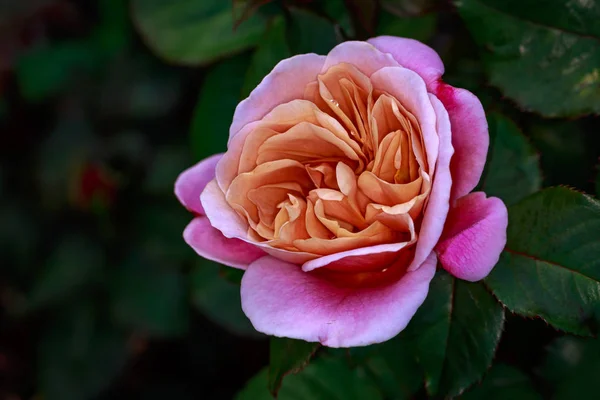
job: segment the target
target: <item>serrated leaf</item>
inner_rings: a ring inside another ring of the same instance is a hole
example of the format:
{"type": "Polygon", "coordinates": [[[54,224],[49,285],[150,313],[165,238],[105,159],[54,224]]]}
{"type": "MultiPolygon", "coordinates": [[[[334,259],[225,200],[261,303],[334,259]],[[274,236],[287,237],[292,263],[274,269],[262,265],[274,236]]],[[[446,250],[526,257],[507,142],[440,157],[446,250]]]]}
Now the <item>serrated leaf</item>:
{"type": "Polygon", "coordinates": [[[258,15],[254,15],[243,22],[235,29],[231,1],[215,0],[181,0],[175,1],[153,0],[132,0],[132,15],[134,21],[148,45],[160,56],[173,63],[188,65],[199,65],[206,64],[229,54],[240,52],[257,44],[265,29],[264,21],[258,15]]]}
{"type": "Polygon", "coordinates": [[[242,97],[245,98],[280,61],[291,56],[291,52],[285,39],[285,22],[283,18],[276,18],[265,34],[256,50],[252,56],[246,75],[242,91],[242,97]]]}
{"type": "Polygon", "coordinates": [[[600,202],[588,196],[566,188],[559,187],[543,190],[509,208],[509,222],[506,247],[501,256],[498,264],[485,281],[498,299],[514,312],[527,317],[541,317],[556,328],[578,334],[592,334],[596,325],[593,321],[600,303],[600,202]]]}
{"type": "Polygon", "coordinates": [[[600,67],[600,30],[597,23],[600,18],[600,5],[594,2],[567,2],[560,0],[545,1],[543,6],[536,0],[458,0],[457,4],[459,12],[473,36],[484,52],[484,56],[491,84],[500,88],[504,94],[514,100],[524,109],[538,112],[549,117],[581,115],[600,112],[600,67]]]}
{"type": "Polygon", "coordinates": [[[540,370],[540,374],[554,389],[553,399],[562,400],[589,398],[592,393],[597,393],[600,389],[600,382],[597,378],[600,371],[600,341],[596,339],[566,336],[557,339],[548,347],[545,361],[540,370]]]}
{"type": "Polygon", "coordinates": [[[491,141],[490,151],[486,172],[481,184],[481,189],[489,196],[495,196],[500,198],[508,205],[512,205],[527,196],[539,190],[541,186],[541,173],[538,160],[538,154],[513,122],[500,114],[495,113],[488,115],[488,119],[491,141]]]}
{"type": "Polygon", "coordinates": [[[518,400],[540,400],[543,398],[534,388],[529,377],[518,369],[504,364],[497,364],[492,367],[480,384],[460,397],[461,400],[477,400],[481,399],[492,400],[501,400],[505,399],[518,400]]]}
{"type": "Polygon", "coordinates": [[[291,339],[287,338],[271,337],[270,342],[270,354],[268,380],[268,389],[276,397],[285,376],[291,373],[296,373],[306,366],[311,358],[319,347],[319,343],[314,343],[291,339]]]}
{"type": "Polygon", "coordinates": [[[287,31],[287,40],[293,54],[315,53],[325,55],[338,44],[338,37],[333,24],[326,19],[318,15],[303,9],[297,8],[290,8],[290,22],[287,31]]]}
{"type": "Polygon", "coordinates": [[[96,398],[98,394],[108,386],[124,367],[127,357],[126,339],[121,334],[110,327],[105,326],[98,321],[90,301],[84,301],[61,311],[41,337],[38,353],[38,377],[41,394],[45,400],[86,400],[96,398]]]}
{"type": "Polygon", "coordinates": [[[470,283],[456,279],[439,269],[431,284],[428,297],[408,326],[406,334],[416,338],[416,355],[425,373],[426,390],[432,395],[456,396],[476,381],[481,378],[491,363],[501,334],[504,322],[504,313],[502,307],[484,287],[481,283],[470,283]]]}
{"type": "Polygon", "coordinates": [[[229,130],[235,109],[241,99],[241,95],[249,62],[249,58],[245,54],[222,61],[211,68],[206,75],[201,90],[197,104],[195,108],[190,133],[193,155],[199,160],[220,152],[226,151],[229,134],[229,130]]]}
{"type": "Polygon", "coordinates": [[[173,269],[164,269],[152,262],[146,257],[134,254],[122,265],[118,269],[110,279],[110,297],[111,313],[116,323],[128,328],[144,334],[160,337],[178,336],[186,332],[188,325],[188,316],[187,295],[184,279],[180,272],[173,269]]]}
{"type": "Polygon", "coordinates": [[[197,308],[208,318],[225,329],[239,335],[250,336],[256,336],[260,335],[254,329],[250,322],[243,312],[241,306],[240,289],[239,284],[232,283],[220,276],[219,267],[217,264],[204,260],[200,260],[192,272],[191,279],[192,303],[197,308]]]}
{"type": "MultiPolygon", "coordinates": [[[[278,400],[378,400],[382,398],[377,389],[361,369],[350,369],[342,360],[325,358],[315,360],[303,370],[297,374],[286,377],[278,394],[278,400]]],[[[268,371],[266,367],[249,381],[244,389],[236,395],[236,400],[273,400],[267,388],[268,371]]]]}

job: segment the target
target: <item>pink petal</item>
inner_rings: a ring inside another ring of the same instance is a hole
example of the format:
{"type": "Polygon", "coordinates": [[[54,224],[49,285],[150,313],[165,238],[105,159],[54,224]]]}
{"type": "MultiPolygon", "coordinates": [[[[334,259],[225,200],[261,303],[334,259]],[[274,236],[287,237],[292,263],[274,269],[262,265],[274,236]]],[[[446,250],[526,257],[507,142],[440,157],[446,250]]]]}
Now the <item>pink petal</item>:
{"type": "Polygon", "coordinates": [[[406,242],[398,243],[384,244],[359,248],[324,256],[305,262],[302,266],[303,271],[308,272],[326,266],[331,269],[340,270],[353,270],[358,268],[362,270],[366,270],[374,266],[384,266],[392,262],[397,256],[398,251],[405,247],[406,242]]]}
{"type": "Polygon", "coordinates": [[[332,66],[342,63],[347,63],[353,65],[366,75],[370,76],[375,72],[385,67],[395,67],[399,66],[391,55],[382,52],[372,45],[366,42],[358,41],[347,41],[338,45],[330,51],[326,58],[324,65],[322,66],[321,73],[325,72],[332,66]]]}
{"type": "Polygon", "coordinates": [[[470,281],[477,281],[486,277],[498,261],[500,254],[506,243],[506,231],[508,223],[508,215],[506,207],[500,199],[492,197],[487,199],[484,192],[475,192],[459,199],[450,211],[442,238],[436,248],[442,266],[449,272],[458,278],[470,281]]]}
{"type": "Polygon", "coordinates": [[[190,222],[184,231],[183,236],[185,241],[189,245],[201,256],[207,259],[215,261],[225,265],[241,269],[246,269],[249,264],[262,257],[266,254],[254,245],[249,244],[237,239],[231,239],[227,238],[219,231],[211,226],[210,222],[207,217],[203,216],[194,219],[190,222]]]}
{"type": "Polygon", "coordinates": [[[286,59],[278,63],[273,69],[251,93],[248,98],[239,103],[235,111],[232,124],[230,128],[230,139],[246,124],[259,120],[276,106],[296,99],[300,99],[304,97],[305,86],[309,83],[316,80],[325,61],[325,57],[314,54],[303,54],[286,59]]]}
{"type": "Polygon", "coordinates": [[[228,204],[222,191],[214,178],[206,186],[200,197],[203,206],[212,226],[222,232],[223,235],[228,238],[245,238],[247,235],[247,224],[228,204]]]}
{"type": "Polygon", "coordinates": [[[368,40],[368,42],[384,53],[389,53],[400,65],[417,73],[421,76],[428,86],[433,82],[439,79],[444,74],[444,65],[438,54],[430,47],[416,40],[412,39],[388,36],[381,36],[368,40]]]}
{"type": "Polygon", "coordinates": [[[214,180],[216,164],[224,154],[216,154],[201,161],[195,165],[184,171],[180,174],[175,183],[175,194],[179,201],[191,212],[201,215],[205,213],[200,200],[200,195],[209,181],[214,180]]]}
{"type": "Polygon", "coordinates": [[[449,209],[450,193],[453,182],[450,169],[450,164],[454,151],[451,141],[451,130],[448,114],[442,104],[435,96],[430,94],[429,97],[436,114],[436,122],[439,139],[439,153],[437,161],[435,174],[433,178],[433,184],[428,204],[425,210],[413,263],[409,266],[409,270],[413,270],[418,267],[429,254],[437,243],[442,233],[449,209]]]}
{"type": "Polygon", "coordinates": [[[436,258],[433,252],[423,265],[418,270],[406,273],[401,279],[387,286],[366,288],[346,288],[338,287],[309,273],[303,272],[299,266],[283,262],[270,256],[262,258],[251,264],[243,277],[241,289],[242,308],[257,330],[266,334],[305,340],[311,342],[319,342],[328,347],[342,347],[363,346],[388,340],[403,330],[427,296],[429,284],[434,275],[436,267],[436,258]]]}
{"type": "Polygon", "coordinates": [[[484,110],[478,98],[467,90],[454,88],[440,81],[434,88],[434,92],[444,105],[449,115],[452,128],[452,142],[455,152],[451,165],[453,184],[451,199],[455,200],[471,192],[476,186],[481,176],[486,160],[489,143],[488,127],[484,110]]]}

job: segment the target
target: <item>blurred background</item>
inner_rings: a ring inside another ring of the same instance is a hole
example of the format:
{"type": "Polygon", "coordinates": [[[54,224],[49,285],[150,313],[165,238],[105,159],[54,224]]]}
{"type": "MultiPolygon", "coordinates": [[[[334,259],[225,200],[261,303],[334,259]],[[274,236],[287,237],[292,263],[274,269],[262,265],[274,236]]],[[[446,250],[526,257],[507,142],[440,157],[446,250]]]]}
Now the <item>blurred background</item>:
{"type": "MultiPolygon", "coordinates": [[[[239,272],[200,259],[182,240],[182,231],[192,216],[174,199],[173,183],[180,172],[206,156],[225,150],[233,109],[279,60],[301,52],[325,53],[342,40],[386,34],[416,38],[436,48],[446,65],[446,82],[476,92],[488,111],[499,111],[511,118],[525,134],[542,164],[542,186],[567,185],[594,195],[600,147],[599,119],[595,117],[546,119],[520,109],[487,82],[477,46],[449,0],[344,1],[340,0],[132,0],[0,0],[0,400],[164,399],[231,399],[268,361],[268,339],[254,331],[239,307],[239,272]]],[[[526,321],[509,315],[497,358],[531,372],[547,358],[540,345],[548,346],[559,334],[540,320],[526,321]]],[[[591,359],[598,371],[598,357],[591,359]]]]}

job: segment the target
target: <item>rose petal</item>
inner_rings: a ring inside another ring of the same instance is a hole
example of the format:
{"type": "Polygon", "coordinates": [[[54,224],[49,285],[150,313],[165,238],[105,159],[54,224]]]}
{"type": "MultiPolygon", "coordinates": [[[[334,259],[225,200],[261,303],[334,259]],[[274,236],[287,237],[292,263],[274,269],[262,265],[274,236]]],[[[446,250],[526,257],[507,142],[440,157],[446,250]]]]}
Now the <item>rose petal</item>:
{"type": "Polygon", "coordinates": [[[437,117],[437,130],[439,137],[439,152],[433,184],[427,207],[426,207],[416,249],[415,257],[408,270],[413,270],[417,268],[431,252],[441,236],[449,207],[450,193],[453,181],[450,171],[450,162],[453,155],[453,147],[451,141],[451,129],[448,114],[441,103],[435,96],[430,94],[429,97],[437,117]]]}
{"type": "Polygon", "coordinates": [[[434,92],[444,105],[449,115],[452,128],[452,142],[455,152],[451,165],[453,183],[451,201],[459,198],[471,192],[476,186],[482,174],[486,160],[489,143],[488,125],[486,119],[484,110],[478,98],[467,90],[454,88],[444,83],[439,83],[435,88],[434,92]]]}
{"type": "Polygon", "coordinates": [[[251,93],[248,98],[240,102],[235,111],[232,124],[230,128],[230,140],[242,127],[251,122],[261,119],[276,106],[297,99],[303,98],[305,87],[308,83],[315,81],[322,68],[326,57],[313,54],[303,54],[286,59],[278,63],[273,69],[251,93]]]}
{"type": "Polygon", "coordinates": [[[416,40],[412,39],[388,36],[380,36],[367,41],[382,52],[391,54],[396,61],[402,66],[411,70],[419,74],[428,85],[437,80],[444,74],[444,65],[437,52],[428,46],[416,40]]]}
{"type": "Polygon", "coordinates": [[[201,161],[195,165],[182,172],[177,179],[175,183],[175,194],[179,201],[190,211],[203,216],[205,213],[200,200],[200,195],[209,181],[214,180],[216,164],[224,154],[216,154],[201,161]]]}
{"type": "Polygon", "coordinates": [[[206,186],[200,197],[206,214],[212,226],[222,232],[223,235],[228,238],[245,238],[247,235],[247,223],[230,207],[225,198],[224,194],[219,187],[216,180],[212,179],[206,186]]]}
{"type": "Polygon", "coordinates": [[[254,243],[254,241],[248,238],[248,228],[247,224],[228,204],[223,193],[215,180],[209,182],[201,195],[201,201],[212,226],[220,231],[226,238],[236,238],[258,247],[267,253],[281,259],[292,263],[301,264],[319,256],[303,252],[294,252],[270,247],[267,243],[254,243]]]}
{"type": "Polygon", "coordinates": [[[486,277],[497,262],[506,242],[506,231],[508,223],[508,215],[506,207],[500,199],[492,197],[487,199],[484,192],[475,192],[459,199],[449,213],[443,236],[436,248],[441,263],[444,268],[456,277],[470,281],[477,281],[486,277]]]}
{"type": "Polygon", "coordinates": [[[341,63],[345,63],[353,65],[366,75],[370,76],[375,72],[385,67],[397,67],[398,64],[391,55],[380,51],[375,47],[367,42],[355,41],[347,41],[338,45],[329,52],[321,69],[321,73],[325,73],[330,67],[341,63]]]}
{"type": "Polygon", "coordinates": [[[184,231],[183,236],[185,241],[189,245],[201,256],[207,259],[215,261],[225,265],[240,269],[246,269],[249,264],[262,257],[266,254],[254,245],[249,244],[237,239],[231,239],[227,238],[219,231],[211,226],[210,222],[207,217],[202,216],[194,219],[190,222],[184,231]]]}
{"type": "Polygon", "coordinates": [[[438,155],[439,140],[436,130],[436,114],[431,104],[425,84],[422,78],[414,72],[405,68],[399,67],[388,67],[380,70],[373,74],[371,78],[374,89],[388,93],[393,96],[409,111],[416,117],[420,126],[426,153],[428,166],[428,172],[433,173],[438,155]]]}
{"type": "Polygon", "coordinates": [[[321,343],[330,347],[340,347],[363,346],[388,340],[404,329],[426,297],[430,281],[434,276],[436,265],[436,258],[434,252],[417,271],[407,273],[398,281],[383,287],[359,288],[343,288],[334,286],[327,281],[302,271],[297,265],[286,263],[271,257],[264,257],[251,264],[242,279],[241,296],[243,310],[258,331],[271,335],[286,337],[321,343]]]}

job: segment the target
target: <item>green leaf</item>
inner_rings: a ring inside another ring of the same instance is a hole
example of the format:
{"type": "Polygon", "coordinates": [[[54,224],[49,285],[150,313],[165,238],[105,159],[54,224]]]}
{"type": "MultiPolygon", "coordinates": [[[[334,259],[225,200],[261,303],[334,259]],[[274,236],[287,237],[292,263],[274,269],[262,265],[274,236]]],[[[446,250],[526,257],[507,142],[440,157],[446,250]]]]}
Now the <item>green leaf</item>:
{"type": "Polygon", "coordinates": [[[45,264],[42,271],[38,275],[25,305],[27,311],[41,307],[46,307],[52,304],[63,300],[75,293],[83,290],[91,284],[99,280],[104,261],[104,252],[96,243],[80,236],[69,236],[60,242],[45,264]]]}
{"type": "Polygon", "coordinates": [[[551,186],[564,185],[580,188],[588,188],[592,176],[591,169],[597,161],[596,146],[593,140],[595,135],[590,135],[583,121],[551,120],[534,120],[525,129],[533,144],[540,153],[540,161],[544,179],[543,186],[547,187],[551,186]]]}
{"type": "Polygon", "coordinates": [[[515,368],[504,364],[497,364],[492,367],[480,384],[460,397],[461,400],[477,400],[481,399],[492,400],[501,400],[505,399],[518,400],[541,400],[542,396],[536,391],[527,375],[515,368]]]}
{"type": "Polygon", "coordinates": [[[124,264],[120,266],[110,280],[111,312],[114,319],[120,325],[144,334],[161,337],[178,336],[186,332],[188,325],[188,317],[187,294],[183,276],[177,270],[161,268],[143,256],[133,254],[124,264]]]}
{"type": "Polygon", "coordinates": [[[491,364],[504,325],[504,313],[502,307],[481,283],[470,283],[456,279],[439,269],[431,284],[429,295],[407,328],[407,333],[416,339],[416,355],[425,372],[427,391],[433,395],[438,394],[455,397],[480,378],[491,364]]]}
{"type": "Polygon", "coordinates": [[[554,391],[553,399],[559,400],[580,399],[589,398],[592,393],[598,393],[600,389],[600,382],[597,378],[600,373],[600,343],[598,339],[581,338],[565,336],[556,340],[549,346],[546,359],[540,371],[541,376],[553,387],[554,391]]]}
{"type": "Polygon", "coordinates": [[[371,353],[364,362],[366,368],[379,388],[387,398],[392,398],[398,400],[407,399],[411,399],[423,385],[423,373],[421,368],[416,359],[414,349],[416,345],[415,338],[407,338],[405,333],[401,333],[397,337],[382,344],[374,345],[367,347],[371,353]]]}
{"type": "MultiPolygon", "coordinates": [[[[297,374],[289,375],[284,381],[278,395],[278,400],[362,400],[366,399],[373,400],[382,399],[381,395],[371,381],[365,376],[364,371],[359,369],[351,370],[342,360],[327,358],[314,360],[303,370],[297,374]]],[[[266,367],[249,381],[244,389],[236,396],[236,400],[273,400],[267,388],[268,371],[266,367]]]]}
{"type": "Polygon", "coordinates": [[[77,304],[70,308],[63,309],[43,333],[38,352],[38,378],[42,397],[46,400],[83,400],[94,399],[103,390],[108,387],[114,378],[118,375],[125,365],[127,357],[126,340],[121,334],[108,327],[101,324],[97,319],[89,301],[77,304]]]}
{"type": "Polygon", "coordinates": [[[434,35],[437,22],[437,14],[433,13],[417,17],[399,17],[387,12],[382,11],[379,18],[379,22],[377,26],[377,35],[387,35],[401,37],[412,38],[424,42],[428,41],[434,35]]]}
{"type": "Polygon", "coordinates": [[[501,256],[498,264],[486,280],[496,297],[512,311],[527,317],[541,317],[556,328],[578,334],[589,334],[594,332],[592,320],[600,303],[600,211],[600,201],[566,188],[559,187],[543,190],[509,208],[509,222],[506,247],[501,256]]]}
{"type": "Polygon", "coordinates": [[[253,55],[248,68],[242,92],[242,97],[247,97],[250,93],[275,66],[280,61],[291,56],[291,53],[285,39],[285,22],[283,18],[276,18],[265,34],[253,55]]]}
{"type": "Polygon", "coordinates": [[[595,2],[566,2],[562,0],[546,0],[543,6],[536,0],[458,0],[457,4],[460,14],[465,21],[474,38],[483,50],[491,84],[500,88],[506,96],[514,100],[524,109],[538,112],[548,117],[581,115],[600,112],[600,92],[598,88],[600,81],[600,30],[597,23],[600,18],[600,6],[595,2]]]}
{"type": "Polygon", "coordinates": [[[319,343],[313,343],[292,339],[275,337],[271,337],[270,342],[270,355],[268,381],[268,387],[273,396],[277,396],[278,391],[285,376],[290,373],[296,373],[303,369],[308,363],[319,347],[319,343]]]}
{"type": "Polygon", "coordinates": [[[224,61],[211,68],[206,75],[194,113],[190,134],[191,143],[194,156],[199,160],[214,154],[226,151],[229,131],[235,109],[240,100],[249,61],[247,55],[241,55],[224,61]]]}
{"type": "Polygon", "coordinates": [[[101,51],[110,56],[116,54],[126,48],[131,43],[132,35],[129,19],[128,1],[124,0],[99,0],[98,5],[101,23],[92,33],[92,43],[97,47],[96,51],[101,51]]]}
{"type": "Polygon", "coordinates": [[[315,53],[325,55],[338,44],[338,37],[334,25],[326,19],[318,15],[300,8],[290,8],[291,19],[287,31],[287,40],[293,54],[315,53]]]}
{"type": "Polygon", "coordinates": [[[97,56],[96,49],[87,42],[88,41],[71,41],[34,47],[19,57],[16,69],[17,80],[21,93],[26,100],[34,102],[40,101],[49,96],[57,94],[64,86],[78,76],[89,74],[97,65],[99,60],[97,56]]]}
{"type": "Polygon", "coordinates": [[[250,336],[259,336],[241,309],[240,289],[239,284],[235,284],[222,278],[219,273],[219,266],[207,260],[201,260],[197,266],[193,269],[191,276],[192,301],[195,307],[199,309],[206,317],[227,330],[239,335],[250,336]]]}
{"type": "Polygon", "coordinates": [[[538,155],[535,150],[528,142],[526,138],[512,121],[500,114],[495,113],[488,115],[488,119],[491,141],[490,151],[486,168],[486,172],[481,184],[481,190],[485,191],[487,195],[500,197],[507,205],[512,205],[527,196],[539,190],[541,186],[541,173],[538,161],[538,155]]]}
{"type": "Polygon", "coordinates": [[[258,15],[254,15],[243,22],[234,30],[232,5],[231,1],[215,0],[180,0],[176,1],[154,0],[132,0],[132,7],[133,20],[147,43],[158,55],[173,63],[189,65],[199,65],[206,64],[230,54],[239,52],[256,45],[259,41],[265,29],[264,21],[258,15]]]}

